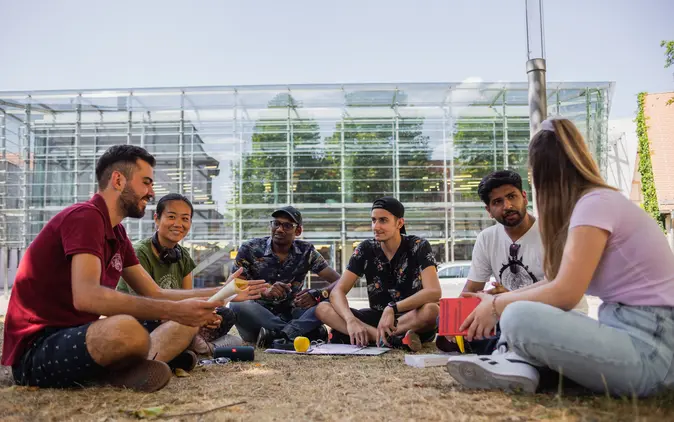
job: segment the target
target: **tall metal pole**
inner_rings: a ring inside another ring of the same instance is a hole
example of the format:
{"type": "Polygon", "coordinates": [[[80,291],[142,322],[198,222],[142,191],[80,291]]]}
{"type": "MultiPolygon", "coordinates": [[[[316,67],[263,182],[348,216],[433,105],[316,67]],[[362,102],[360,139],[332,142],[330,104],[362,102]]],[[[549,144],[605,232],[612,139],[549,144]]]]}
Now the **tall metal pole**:
{"type": "MultiPolygon", "coordinates": [[[[540,124],[547,116],[546,70],[546,66],[544,40],[544,30],[543,9],[542,0],[525,0],[526,4],[527,48],[527,59],[526,68],[528,79],[528,97],[530,124],[530,136],[532,137],[539,129],[540,124]]],[[[535,191],[532,178],[531,189],[534,214],[537,215],[537,210],[535,198],[535,191]]]]}

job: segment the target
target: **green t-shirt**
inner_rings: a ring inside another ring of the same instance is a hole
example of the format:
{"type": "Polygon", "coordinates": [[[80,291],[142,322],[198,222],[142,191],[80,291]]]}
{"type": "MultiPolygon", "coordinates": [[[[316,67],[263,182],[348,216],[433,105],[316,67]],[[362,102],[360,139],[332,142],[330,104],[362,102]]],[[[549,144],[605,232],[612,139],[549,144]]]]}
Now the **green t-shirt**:
{"type": "MultiPolygon", "coordinates": [[[[181,251],[181,260],[173,264],[166,264],[160,261],[153,251],[151,237],[140,241],[134,244],[135,252],[141,265],[161,288],[168,289],[182,289],[182,279],[192,272],[196,266],[188,251],[180,245],[177,246],[181,251]]],[[[121,277],[117,286],[117,290],[128,293],[135,293],[121,277]]]]}

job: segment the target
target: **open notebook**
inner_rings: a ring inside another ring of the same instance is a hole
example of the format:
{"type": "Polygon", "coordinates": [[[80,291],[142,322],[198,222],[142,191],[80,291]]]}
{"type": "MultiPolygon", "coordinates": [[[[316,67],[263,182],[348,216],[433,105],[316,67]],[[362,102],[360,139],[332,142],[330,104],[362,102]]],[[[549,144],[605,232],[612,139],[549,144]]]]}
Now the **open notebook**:
{"type": "Polygon", "coordinates": [[[380,355],[389,351],[389,348],[369,347],[341,344],[325,344],[312,345],[307,352],[301,353],[293,350],[273,349],[266,349],[267,353],[290,354],[313,355],[349,355],[372,356],[380,355]]]}

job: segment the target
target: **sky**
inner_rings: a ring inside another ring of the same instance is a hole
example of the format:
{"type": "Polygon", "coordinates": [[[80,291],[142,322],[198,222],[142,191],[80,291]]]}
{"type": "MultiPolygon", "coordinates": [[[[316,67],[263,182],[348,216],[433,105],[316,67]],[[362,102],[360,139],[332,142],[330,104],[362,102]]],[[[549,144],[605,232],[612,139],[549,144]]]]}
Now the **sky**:
{"type": "MultiPolygon", "coordinates": [[[[471,77],[490,82],[525,81],[526,45],[525,0],[343,0],[328,3],[304,0],[217,1],[213,0],[126,0],[104,1],[78,0],[0,0],[0,91],[25,90],[162,87],[185,86],[380,82],[459,82],[471,77]]],[[[674,0],[544,0],[546,57],[548,82],[609,81],[616,82],[610,118],[634,117],[638,92],[674,91],[674,68],[664,69],[664,51],[659,41],[674,39],[674,0]]]]}

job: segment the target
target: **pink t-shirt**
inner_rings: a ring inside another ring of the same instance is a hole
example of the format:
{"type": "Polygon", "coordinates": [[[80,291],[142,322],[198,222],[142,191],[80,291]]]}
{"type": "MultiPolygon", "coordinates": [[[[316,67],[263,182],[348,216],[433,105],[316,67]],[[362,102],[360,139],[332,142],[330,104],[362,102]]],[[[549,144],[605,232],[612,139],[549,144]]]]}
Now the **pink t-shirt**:
{"type": "Polygon", "coordinates": [[[597,189],[586,194],[577,202],[571,217],[569,230],[579,226],[592,226],[608,231],[609,235],[606,248],[587,291],[591,295],[598,296],[603,302],[642,306],[667,306],[674,307],[674,255],[663,232],[655,221],[645,212],[619,192],[608,189],[597,189]]]}

